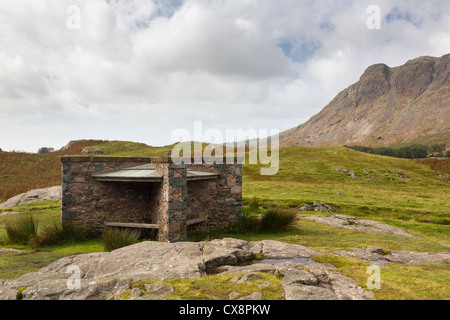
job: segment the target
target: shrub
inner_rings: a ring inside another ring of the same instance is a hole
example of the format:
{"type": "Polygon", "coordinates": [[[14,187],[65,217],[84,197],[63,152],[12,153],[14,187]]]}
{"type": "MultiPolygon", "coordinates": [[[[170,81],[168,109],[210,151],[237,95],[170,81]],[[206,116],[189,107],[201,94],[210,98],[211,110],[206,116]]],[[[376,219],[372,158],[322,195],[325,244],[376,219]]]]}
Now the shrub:
{"type": "Polygon", "coordinates": [[[32,237],[29,241],[29,245],[32,247],[38,247],[48,245],[53,245],[62,243],[67,242],[78,242],[85,241],[93,237],[94,233],[92,229],[72,222],[69,222],[61,224],[56,222],[46,228],[39,236],[32,237]]]}
{"type": "Polygon", "coordinates": [[[232,234],[238,233],[239,234],[245,234],[254,233],[258,232],[259,228],[260,222],[259,216],[248,212],[243,212],[240,220],[232,224],[225,229],[225,233],[232,234]]]}
{"type": "Polygon", "coordinates": [[[241,233],[251,233],[258,232],[260,224],[260,220],[258,216],[251,214],[243,214],[241,219],[239,223],[239,226],[241,230],[241,233]]]}
{"type": "Polygon", "coordinates": [[[268,210],[262,217],[260,223],[260,232],[276,232],[285,231],[296,219],[296,213],[292,212],[288,212],[280,210],[268,210]]]}
{"type": "Polygon", "coordinates": [[[108,252],[113,250],[133,244],[138,242],[139,236],[140,235],[139,231],[127,229],[113,228],[105,228],[103,232],[104,250],[108,252]]]}
{"type": "Polygon", "coordinates": [[[27,244],[29,240],[37,235],[38,221],[30,214],[22,214],[5,223],[5,227],[7,236],[8,243],[27,244]]]}
{"type": "Polygon", "coordinates": [[[226,233],[238,233],[242,234],[257,233],[261,233],[276,232],[285,231],[296,219],[296,213],[279,210],[268,210],[265,214],[259,215],[243,212],[241,220],[227,228],[226,233]]]}
{"type": "Polygon", "coordinates": [[[259,209],[259,204],[257,199],[256,197],[252,199],[249,204],[249,208],[250,212],[254,213],[258,213],[259,209]]]}
{"type": "Polygon", "coordinates": [[[47,147],[41,147],[38,151],[37,153],[40,154],[44,154],[56,151],[53,149],[55,148],[47,147]]]}

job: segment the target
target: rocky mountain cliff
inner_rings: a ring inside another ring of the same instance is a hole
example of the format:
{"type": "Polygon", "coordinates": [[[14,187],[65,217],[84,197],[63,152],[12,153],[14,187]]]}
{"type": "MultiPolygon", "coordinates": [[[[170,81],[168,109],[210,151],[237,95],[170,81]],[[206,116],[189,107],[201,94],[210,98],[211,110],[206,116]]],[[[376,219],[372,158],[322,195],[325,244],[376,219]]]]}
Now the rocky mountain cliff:
{"type": "Polygon", "coordinates": [[[370,66],[361,77],[359,81],[338,94],[324,109],[302,125],[280,133],[280,146],[316,146],[351,145],[372,146],[417,143],[425,144],[439,142],[450,143],[450,53],[440,58],[430,57],[421,57],[410,61],[399,67],[391,68],[384,64],[378,64],[370,66]]]}

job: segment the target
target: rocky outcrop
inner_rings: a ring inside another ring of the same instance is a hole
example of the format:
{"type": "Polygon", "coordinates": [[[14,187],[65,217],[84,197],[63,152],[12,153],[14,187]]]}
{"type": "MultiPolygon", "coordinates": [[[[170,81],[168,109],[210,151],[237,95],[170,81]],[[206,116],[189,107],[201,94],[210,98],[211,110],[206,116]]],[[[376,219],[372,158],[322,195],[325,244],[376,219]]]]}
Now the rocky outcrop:
{"type": "MultiPolygon", "coordinates": [[[[126,290],[131,290],[131,280],[153,280],[158,281],[177,278],[196,278],[206,275],[210,270],[223,267],[222,273],[234,273],[247,271],[256,272],[272,272],[284,275],[283,284],[287,299],[374,299],[373,293],[360,288],[354,281],[330,269],[328,265],[284,262],[280,263],[262,263],[252,264],[256,254],[266,257],[282,259],[316,256],[322,254],[303,246],[268,240],[250,242],[226,238],[204,242],[186,242],[168,243],[149,241],[143,242],[109,252],[85,254],[62,258],[37,272],[27,274],[16,280],[0,280],[0,299],[15,299],[19,290],[23,300],[33,300],[50,299],[54,300],[71,299],[89,300],[94,299],[117,299],[126,290]],[[74,270],[79,272],[80,284],[78,289],[68,285],[73,280],[74,270]]],[[[166,286],[151,286],[150,290],[155,293],[168,292],[172,289],[166,286]]],[[[249,275],[236,279],[250,281],[255,275],[249,275]]],[[[147,299],[135,292],[133,299],[147,299]]],[[[244,299],[262,298],[256,293],[244,299]]]]}
{"type": "MultiPolygon", "coordinates": [[[[280,133],[280,146],[314,146],[314,147],[351,145],[372,146],[390,145],[396,143],[414,143],[414,139],[421,139],[420,144],[435,143],[433,139],[443,137],[450,132],[450,106],[448,102],[450,98],[450,53],[440,58],[430,57],[422,57],[409,61],[400,67],[390,68],[383,64],[378,64],[368,67],[358,82],[350,86],[335,97],[325,108],[302,125],[280,133]]],[[[442,140],[438,142],[450,142],[442,140]]]]}
{"type": "Polygon", "coordinates": [[[331,252],[332,254],[340,256],[354,257],[363,260],[365,260],[382,264],[387,263],[396,263],[417,265],[426,264],[450,264],[450,252],[433,253],[425,252],[421,252],[401,251],[397,252],[393,251],[386,251],[381,248],[375,247],[365,247],[363,248],[353,249],[353,251],[339,251],[331,252]]]}
{"type": "Polygon", "coordinates": [[[48,200],[60,200],[62,196],[62,190],[61,186],[54,186],[52,187],[44,188],[40,189],[36,189],[20,194],[9,199],[3,203],[0,204],[0,208],[8,208],[13,206],[26,204],[48,200]]]}
{"type": "Polygon", "coordinates": [[[286,300],[375,300],[373,292],[365,290],[358,285],[355,281],[335,271],[321,265],[305,265],[287,262],[279,266],[277,271],[284,275],[283,282],[286,300]]]}
{"type": "Polygon", "coordinates": [[[335,211],[334,210],[332,206],[326,203],[314,201],[312,205],[308,204],[306,204],[299,208],[301,212],[302,211],[311,211],[322,212],[326,212],[330,213],[335,211]]]}
{"type": "Polygon", "coordinates": [[[21,253],[24,251],[22,250],[11,248],[0,248],[0,256],[5,254],[16,253],[21,253]]]}
{"type": "Polygon", "coordinates": [[[379,222],[371,220],[359,220],[353,217],[339,214],[336,214],[332,216],[322,216],[306,215],[302,214],[297,216],[300,219],[308,220],[312,220],[317,222],[322,223],[335,227],[343,228],[353,230],[360,232],[373,232],[393,234],[399,235],[411,238],[418,238],[413,235],[407,232],[402,229],[398,228],[379,222]]]}

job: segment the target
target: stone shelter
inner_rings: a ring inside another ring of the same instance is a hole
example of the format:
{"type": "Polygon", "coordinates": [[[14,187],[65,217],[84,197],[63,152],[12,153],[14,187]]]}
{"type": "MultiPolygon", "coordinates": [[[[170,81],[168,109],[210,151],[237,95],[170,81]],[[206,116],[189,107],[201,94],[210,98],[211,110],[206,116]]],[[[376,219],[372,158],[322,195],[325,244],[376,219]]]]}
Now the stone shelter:
{"type": "Polygon", "coordinates": [[[203,160],[201,164],[194,164],[194,160],[179,164],[175,164],[170,157],[62,157],[62,223],[72,221],[91,226],[100,231],[106,226],[134,228],[150,230],[153,240],[164,241],[183,241],[190,232],[206,231],[227,226],[240,219],[242,203],[242,166],[236,158],[233,163],[223,160],[223,164],[203,160]]]}

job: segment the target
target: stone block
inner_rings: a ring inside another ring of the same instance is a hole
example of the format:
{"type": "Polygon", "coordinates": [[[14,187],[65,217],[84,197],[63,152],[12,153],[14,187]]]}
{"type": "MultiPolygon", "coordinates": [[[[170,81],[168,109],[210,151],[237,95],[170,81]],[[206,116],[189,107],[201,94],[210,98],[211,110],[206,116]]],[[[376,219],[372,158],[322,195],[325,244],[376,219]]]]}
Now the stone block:
{"type": "Polygon", "coordinates": [[[74,175],[73,182],[78,183],[82,182],[86,182],[86,180],[85,176],[76,175],[75,177],[74,175]]]}
{"type": "Polygon", "coordinates": [[[72,182],[74,178],[75,177],[71,174],[65,173],[62,177],[62,181],[66,183],[72,182]]]}
{"type": "Polygon", "coordinates": [[[170,222],[169,225],[169,233],[177,233],[181,232],[181,224],[183,223],[176,221],[172,222],[170,222]]]}
{"type": "Polygon", "coordinates": [[[62,196],[62,203],[65,205],[76,204],[77,202],[76,197],[72,194],[67,194],[67,193],[62,196]]]}
{"type": "Polygon", "coordinates": [[[184,177],[176,177],[168,179],[168,185],[171,186],[186,186],[187,182],[187,179],[184,177]]]}
{"type": "Polygon", "coordinates": [[[173,188],[169,194],[169,197],[168,201],[171,202],[182,202],[184,201],[183,192],[185,188],[173,188]]]}
{"type": "Polygon", "coordinates": [[[231,193],[234,194],[241,194],[242,192],[242,187],[240,186],[235,186],[231,188],[231,193]]]}
{"type": "Polygon", "coordinates": [[[186,202],[169,202],[168,205],[168,211],[170,212],[182,210],[186,208],[186,202]]]}
{"type": "Polygon", "coordinates": [[[76,219],[77,215],[77,212],[73,211],[68,211],[66,210],[62,212],[62,221],[67,221],[76,219]]]}

